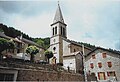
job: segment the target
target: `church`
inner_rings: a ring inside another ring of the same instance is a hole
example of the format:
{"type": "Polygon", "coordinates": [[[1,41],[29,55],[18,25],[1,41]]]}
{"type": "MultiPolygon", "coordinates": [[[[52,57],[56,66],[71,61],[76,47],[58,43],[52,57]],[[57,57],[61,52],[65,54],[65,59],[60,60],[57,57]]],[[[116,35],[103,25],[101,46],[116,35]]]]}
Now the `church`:
{"type": "Polygon", "coordinates": [[[91,74],[95,75],[98,81],[118,80],[119,82],[120,72],[120,53],[109,49],[105,49],[100,47],[96,47],[95,49],[92,49],[83,45],[80,44],[67,38],[67,25],[64,20],[61,9],[59,3],[57,8],[53,22],[51,25],[51,30],[52,34],[50,38],[50,45],[49,50],[53,52],[54,55],[52,59],[51,57],[51,63],[54,64],[63,64],[63,67],[66,69],[68,69],[75,73],[80,73],[84,71],[86,74],[91,74]]]}
{"type": "MultiPolygon", "coordinates": [[[[51,28],[52,32],[51,30],[52,34],[51,32],[52,36],[50,38],[50,46],[49,50],[53,52],[54,53],[54,57],[52,58],[51,59],[51,63],[56,63],[54,64],[58,63],[63,64],[63,66],[66,70],[69,66],[70,70],[71,70],[75,72],[80,72],[78,71],[83,70],[83,62],[82,60],[83,56],[82,51],[83,53],[83,49],[82,45],[81,45],[74,41],[69,40],[67,37],[67,25],[64,20],[61,9],[59,4],[58,3],[58,8],[57,8],[53,22],[51,25],[51,28]],[[54,62],[52,61],[53,59],[54,61],[54,62]]],[[[91,49],[87,47],[84,47],[84,54],[89,54],[87,53],[91,52],[91,49]]]]}

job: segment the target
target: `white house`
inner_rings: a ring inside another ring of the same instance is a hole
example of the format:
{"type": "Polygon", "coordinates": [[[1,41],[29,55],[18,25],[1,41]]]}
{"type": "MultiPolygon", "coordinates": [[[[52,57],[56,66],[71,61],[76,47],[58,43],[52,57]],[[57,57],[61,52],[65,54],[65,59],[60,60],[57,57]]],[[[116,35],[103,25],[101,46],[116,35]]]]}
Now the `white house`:
{"type": "Polygon", "coordinates": [[[86,56],[86,60],[85,64],[86,62],[86,67],[87,73],[92,73],[93,75],[93,72],[96,76],[98,81],[102,81],[115,80],[120,81],[120,54],[119,52],[115,52],[115,51],[102,48],[99,47],[95,49],[86,56]]]}

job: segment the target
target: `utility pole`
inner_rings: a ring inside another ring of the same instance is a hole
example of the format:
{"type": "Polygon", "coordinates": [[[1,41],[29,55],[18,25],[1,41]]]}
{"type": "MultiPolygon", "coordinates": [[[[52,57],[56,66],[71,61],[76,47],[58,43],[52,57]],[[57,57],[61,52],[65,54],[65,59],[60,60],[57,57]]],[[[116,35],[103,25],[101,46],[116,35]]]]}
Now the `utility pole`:
{"type": "Polygon", "coordinates": [[[85,56],[84,45],[82,43],[82,49],[83,53],[82,57],[83,55],[83,62],[84,70],[85,82],[87,82],[87,78],[86,67],[85,60],[85,56]]]}

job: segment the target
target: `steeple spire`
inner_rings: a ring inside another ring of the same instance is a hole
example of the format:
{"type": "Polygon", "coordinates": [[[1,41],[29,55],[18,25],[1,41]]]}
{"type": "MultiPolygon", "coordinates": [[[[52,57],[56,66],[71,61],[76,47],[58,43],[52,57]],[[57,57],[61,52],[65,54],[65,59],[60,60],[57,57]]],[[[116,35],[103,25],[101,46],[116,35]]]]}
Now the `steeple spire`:
{"type": "Polygon", "coordinates": [[[64,21],[60,7],[59,2],[58,0],[58,6],[54,19],[53,23],[58,22],[58,21],[64,23],[64,21]]]}

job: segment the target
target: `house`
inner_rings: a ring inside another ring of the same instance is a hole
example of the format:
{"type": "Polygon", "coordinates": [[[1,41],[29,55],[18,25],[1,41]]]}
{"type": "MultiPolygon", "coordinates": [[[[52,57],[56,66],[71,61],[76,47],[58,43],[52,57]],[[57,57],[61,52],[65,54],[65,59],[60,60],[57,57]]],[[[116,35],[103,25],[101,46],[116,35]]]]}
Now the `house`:
{"type": "Polygon", "coordinates": [[[120,77],[119,79],[120,75],[120,53],[118,52],[117,52],[110,50],[98,47],[97,48],[92,51],[93,52],[88,53],[85,59],[86,59],[85,66],[86,64],[86,70],[89,75],[89,73],[91,74],[95,74],[97,78],[98,81],[102,81],[115,80],[120,81],[120,77]]]}
{"type": "MultiPolygon", "coordinates": [[[[22,38],[21,41],[23,41],[25,43],[24,47],[25,45],[24,50],[25,53],[25,49],[29,46],[34,45],[38,47],[39,49],[39,54],[38,52],[35,56],[35,61],[44,60],[45,60],[45,56],[44,53],[45,49],[37,44],[37,43],[34,42],[24,38],[22,38]]],[[[31,56],[29,55],[28,55],[29,57],[31,56]]]]}
{"type": "Polygon", "coordinates": [[[13,49],[8,49],[3,52],[5,56],[6,54],[6,56],[9,55],[16,55],[18,53],[22,53],[24,50],[24,42],[23,42],[20,40],[16,38],[14,38],[7,36],[2,32],[0,32],[0,38],[4,38],[12,41],[15,43],[15,48],[13,49]]]}
{"type": "Polygon", "coordinates": [[[83,73],[83,64],[82,57],[83,59],[82,54],[79,50],[78,52],[75,52],[68,54],[63,55],[63,60],[64,68],[70,70],[68,71],[75,73],[73,72],[79,73],[83,73]]]}
{"type": "Polygon", "coordinates": [[[38,52],[35,56],[35,61],[44,60],[45,60],[44,51],[46,50],[34,42],[29,40],[25,38],[20,37],[22,38],[20,38],[16,37],[18,38],[13,38],[5,35],[4,33],[0,32],[0,37],[3,38],[14,41],[15,45],[15,48],[13,49],[8,49],[3,52],[4,55],[7,56],[9,56],[7,55],[14,57],[12,58],[17,58],[22,57],[22,58],[26,56],[30,58],[30,55],[29,54],[25,54],[25,50],[28,46],[33,45],[37,46],[39,49],[39,54],[38,52]],[[23,54],[22,56],[20,55],[23,54]]]}

